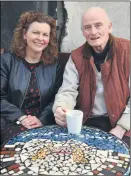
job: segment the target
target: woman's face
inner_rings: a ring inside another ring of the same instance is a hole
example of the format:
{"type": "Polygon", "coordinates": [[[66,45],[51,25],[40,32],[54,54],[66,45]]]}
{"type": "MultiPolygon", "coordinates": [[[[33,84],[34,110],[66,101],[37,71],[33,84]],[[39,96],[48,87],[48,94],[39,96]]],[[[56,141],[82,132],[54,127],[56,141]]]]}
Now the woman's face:
{"type": "Polygon", "coordinates": [[[51,30],[49,25],[46,23],[32,22],[34,23],[31,23],[27,31],[25,32],[24,33],[24,37],[23,35],[24,39],[28,42],[27,43],[26,51],[31,53],[31,52],[33,53],[42,54],[42,51],[48,46],[50,38],[50,30],[51,30]]]}

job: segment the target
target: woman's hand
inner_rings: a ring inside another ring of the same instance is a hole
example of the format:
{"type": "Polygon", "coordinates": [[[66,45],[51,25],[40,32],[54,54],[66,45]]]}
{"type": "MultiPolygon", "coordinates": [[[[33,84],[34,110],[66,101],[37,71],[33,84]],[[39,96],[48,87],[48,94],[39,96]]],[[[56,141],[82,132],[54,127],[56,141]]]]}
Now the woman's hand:
{"type": "Polygon", "coordinates": [[[28,129],[30,129],[39,127],[43,126],[40,120],[35,116],[28,115],[27,118],[23,119],[21,122],[22,125],[28,129]]]}

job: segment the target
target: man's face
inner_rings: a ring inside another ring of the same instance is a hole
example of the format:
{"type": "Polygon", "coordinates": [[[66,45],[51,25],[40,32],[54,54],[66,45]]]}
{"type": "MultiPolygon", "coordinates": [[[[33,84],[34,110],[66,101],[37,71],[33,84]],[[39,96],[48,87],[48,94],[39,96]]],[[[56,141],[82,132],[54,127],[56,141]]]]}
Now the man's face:
{"type": "Polygon", "coordinates": [[[90,46],[91,46],[97,51],[98,48],[98,53],[100,48],[100,52],[103,51],[104,47],[105,47],[107,42],[109,38],[109,34],[111,31],[112,24],[105,18],[104,19],[103,15],[94,13],[95,14],[88,14],[87,18],[86,15],[83,17],[82,26],[83,34],[85,37],[90,46]]]}

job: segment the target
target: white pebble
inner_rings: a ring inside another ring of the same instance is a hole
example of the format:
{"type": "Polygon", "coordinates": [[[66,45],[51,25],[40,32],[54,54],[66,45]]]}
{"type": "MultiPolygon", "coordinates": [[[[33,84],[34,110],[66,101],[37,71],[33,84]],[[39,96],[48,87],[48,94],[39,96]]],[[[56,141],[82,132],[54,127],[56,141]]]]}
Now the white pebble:
{"type": "Polygon", "coordinates": [[[15,148],[15,151],[21,151],[21,148],[15,148]]]}
{"type": "Polygon", "coordinates": [[[35,172],[31,171],[28,171],[28,174],[33,174],[35,172]]]}

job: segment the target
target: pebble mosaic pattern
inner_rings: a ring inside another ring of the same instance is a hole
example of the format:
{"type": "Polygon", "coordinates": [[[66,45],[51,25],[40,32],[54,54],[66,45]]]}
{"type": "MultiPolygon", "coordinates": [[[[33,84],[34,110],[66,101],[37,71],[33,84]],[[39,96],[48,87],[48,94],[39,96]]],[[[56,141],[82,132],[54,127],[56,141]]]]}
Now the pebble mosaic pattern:
{"type": "Polygon", "coordinates": [[[90,175],[96,176],[98,175],[113,176],[118,176],[129,175],[130,170],[129,166],[129,162],[130,158],[129,151],[127,145],[113,135],[106,133],[97,129],[91,128],[83,127],[82,131],[80,135],[76,135],[68,134],[67,129],[56,126],[49,126],[42,128],[29,130],[22,133],[10,140],[2,149],[0,153],[1,157],[1,164],[0,171],[2,175],[19,175],[23,174],[34,175],[90,175]]]}

